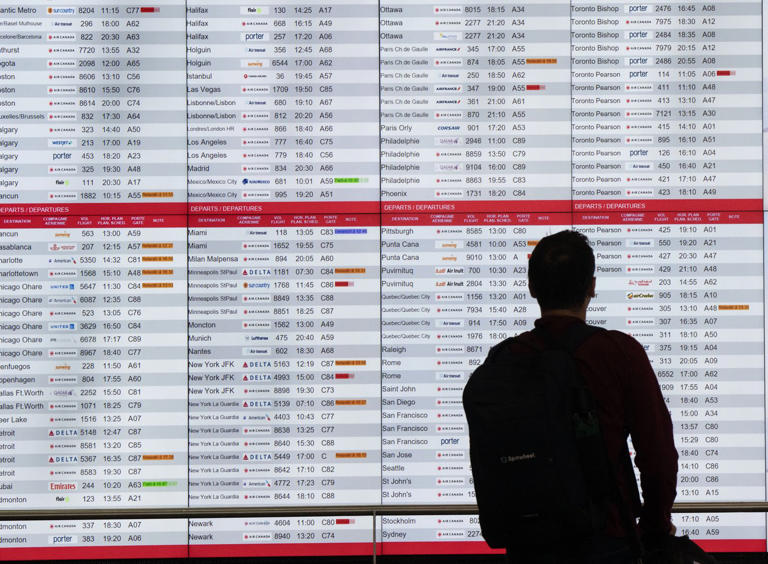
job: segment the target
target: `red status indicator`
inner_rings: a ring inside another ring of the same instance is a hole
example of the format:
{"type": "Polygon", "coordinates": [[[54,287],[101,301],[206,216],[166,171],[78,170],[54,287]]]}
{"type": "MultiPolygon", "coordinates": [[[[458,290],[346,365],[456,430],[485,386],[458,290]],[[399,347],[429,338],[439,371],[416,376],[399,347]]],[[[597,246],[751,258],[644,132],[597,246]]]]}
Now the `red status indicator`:
{"type": "Polygon", "coordinates": [[[537,84],[529,84],[527,85],[526,86],[526,90],[529,91],[535,91],[544,90],[546,89],[545,85],[537,84]]]}
{"type": "Polygon", "coordinates": [[[350,287],[354,286],[354,282],[350,281],[335,281],[334,284],[335,287],[350,287]]]}
{"type": "Polygon", "coordinates": [[[140,7],[140,13],[159,13],[161,8],[157,7],[140,7]]]}
{"type": "Polygon", "coordinates": [[[352,379],[354,378],[354,374],[352,373],[336,373],[335,375],[335,379],[352,379]]]}
{"type": "Polygon", "coordinates": [[[731,70],[717,70],[716,72],[716,76],[735,76],[735,71],[731,70]]]}

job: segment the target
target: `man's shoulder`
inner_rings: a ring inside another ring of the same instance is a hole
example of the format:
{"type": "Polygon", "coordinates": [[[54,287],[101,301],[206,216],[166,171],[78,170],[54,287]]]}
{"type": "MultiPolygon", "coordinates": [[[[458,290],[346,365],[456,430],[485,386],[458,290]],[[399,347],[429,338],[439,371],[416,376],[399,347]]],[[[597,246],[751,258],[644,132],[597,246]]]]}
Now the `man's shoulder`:
{"type": "Polygon", "coordinates": [[[526,341],[529,337],[530,331],[511,337],[510,337],[492,346],[489,350],[487,357],[492,360],[500,354],[503,353],[513,353],[525,347],[526,341]]]}
{"type": "MultiPolygon", "coordinates": [[[[489,351],[488,357],[497,355],[503,351],[511,354],[520,353],[526,354],[532,352],[532,349],[538,349],[544,343],[534,330],[530,330],[521,333],[513,337],[508,338],[494,345],[489,351]]],[[[619,330],[607,329],[597,326],[586,324],[592,329],[598,329],[584,341],[592,341],[596,344],[600,344],[604,345],[607,341],[623,350],[630,352],[635,352],[644,351],[644,348],[636,338],[629,334],[619,330]]]]}
{"type": "Polygon", "coordinates": [[[628,350],[637,349],[644,349],[640,342],[633,336],[622,331],[611,329],[607,329],[598,333],[597,338],[608,339],[620,347],[628,350]]]}

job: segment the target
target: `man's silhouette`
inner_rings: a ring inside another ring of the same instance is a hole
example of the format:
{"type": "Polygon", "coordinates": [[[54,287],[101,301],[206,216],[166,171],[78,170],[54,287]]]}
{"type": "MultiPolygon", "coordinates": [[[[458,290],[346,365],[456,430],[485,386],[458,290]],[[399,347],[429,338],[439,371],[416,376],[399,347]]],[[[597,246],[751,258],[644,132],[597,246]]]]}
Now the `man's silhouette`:
{"type": "MultiPolygon", "coordinates": [[[[540,554],[521,554],[515,545],[507,547],[509,561],[522,564],[537,561],[601,564],[627,564],[636,562],[632,541],[640,534],[657,537],[675,533],[669,513],[676,495],[677,453],[674,445],[671,419],[654,372],[643,347],[632,337],[619,331],[597,331],[585,339],[573,353],[575,363],[594,399],[607,457],[615,477],[614,497],[607,505],[606,524],[594,534],[568,546],[557,545],[557,539],[540,554]],[[643,501],[641,506],[626,448],[628,435],[632,438],[636,465],[640,473],[643,501]],[[635,517],[639,517],[639,530],[635,531],[635,517]]],[[[539,331],[530,331],[498,344],[489,354],[489,359],[502,348],[508,358],[531,353],[532,348],[543,347],[542,334],[557,339],[574,332],[574,324],[585,324],[588,304],[595,295],[595,257],[586,237],[575,231],[563,231],[541,239],[529,259],[528,277],[530,293],[539,303],[542,315],[534,324],[539,331]]],[[[468,404],[465,391],[465,409],[468,404]]]]}

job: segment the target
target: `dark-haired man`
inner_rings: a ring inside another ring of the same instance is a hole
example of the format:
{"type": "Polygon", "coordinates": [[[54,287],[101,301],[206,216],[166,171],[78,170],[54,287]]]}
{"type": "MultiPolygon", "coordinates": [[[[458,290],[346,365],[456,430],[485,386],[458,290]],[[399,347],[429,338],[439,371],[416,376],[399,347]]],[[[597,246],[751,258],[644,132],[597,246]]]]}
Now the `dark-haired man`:
{"type": "MultiPolygon", "coordinates": [[[[671,420],[655,375],[643,347],[633,337],[618,331],[596,331],[580,344],[573,355],[577,367],[594,398],[607,456],[611,460],[619,495],[608,506],[607,524],[604,529],[578,546],[552,546],[553,562],[620,564],[635,562],[631,541],[635,536],[633,517],[639,517],[640,534],[661,536],[675,533],[669,514],[676,495],[677,453],[674,444],[671,420]],[[626,447],[629,434],[636,452],[635,463],[640,472],[643,502],[641,507],[626,447]]],[[[528,267],[529,290],[540,306],[541,316],[534,324],[540,331],[529,331],[500,344],[508,355],[530,354],[532,346],[543,346],[542,333],[558,339],[573,329],[573,324],[585,324],[588,304],[595,295],[595,257],[586,237],[575,231],[563,231],[543,238],[532,252],[528,267]]],[[[520,561],[513,546],[507,548],[510,562],[531,562],[530,554],[520,561]]]]}

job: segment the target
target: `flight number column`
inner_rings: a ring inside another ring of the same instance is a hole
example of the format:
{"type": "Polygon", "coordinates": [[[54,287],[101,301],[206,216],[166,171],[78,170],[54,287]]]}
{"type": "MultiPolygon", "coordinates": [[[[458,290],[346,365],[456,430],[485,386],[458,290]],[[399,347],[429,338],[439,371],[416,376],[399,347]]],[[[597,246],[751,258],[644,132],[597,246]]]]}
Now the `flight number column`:
{"type": "Polygon", "coordinates": [[[587,312],[589,323],[623,328],[645,346],[674,422],[676,444],[680,455],[678,493],[681,500],[762,500],[765,494],[763,466],[765,455],[763,368],[763,338],[762,215],[758,212],[650,212],[583,216],[578,227],[592,238],[596,254],[597,295],[587,312]]]}
{"type": "Polygon", "coordinates": [[[380,503],[379,314],[378,215],[231,216],[191,216],[189,232],[190,474],[190,503],[194,505],[283,505],[380,503]]]}
{"type": "Polygon", "coordinates": [[[270,4],[193,2],[188,2],[187,15],[188,34],[189,196],[192,201],[296,202],[337,204],[344,201],[366,202],[366,211],[378,211],[378,72],[377,3],[369,0],[347,0],[330,5],[322,2],[294,0],[270,4]]]}
{"type": "Polygon", "coordinates": [[[525,202],[529,209],[537,201],[546,200],[537,210],[554,211],[569,209],[570,183],[568,160],[570,91],[569,82],[569,2],[550,1],[465,4],[454,2],[435,4],[411,4],[387,0],[380,7],[381,66],[381,195],[387,209],[398,211],[397,202],[442,202],[453,206],[422,211],[490,211],[498,208],[493,202],[525,202]]]}
{"type": "Polygon", "coordinates": [[[491,345],[531,328],[539,312],[527,289],[527,256],[540,237],[570,225],[570,214],[459,213],[455,214],[386,214],[382,226],[382,486],[384,503],[472,503],[474,496],[461,394],[469,374],[483,361],[491,345]]]}

